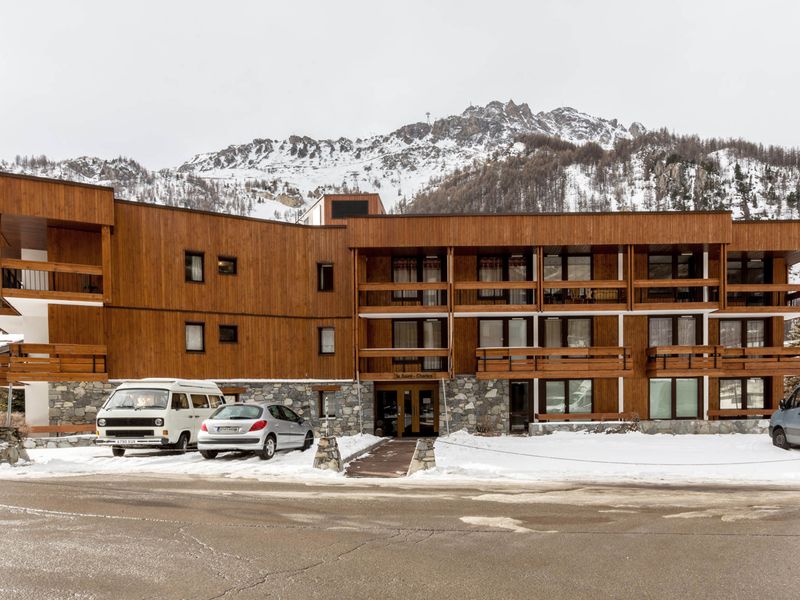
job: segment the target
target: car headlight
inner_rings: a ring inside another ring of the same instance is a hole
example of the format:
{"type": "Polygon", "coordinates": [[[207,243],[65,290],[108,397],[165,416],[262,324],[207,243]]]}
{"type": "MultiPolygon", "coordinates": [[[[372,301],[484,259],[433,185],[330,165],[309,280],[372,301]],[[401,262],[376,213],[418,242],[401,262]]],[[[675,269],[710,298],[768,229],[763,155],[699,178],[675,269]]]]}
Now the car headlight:
{"type": "Polygon", "coordinates": [[[154,425],[158,427],[162,426],[164,424],[164,420],[161,418],[156,418],[154,421],[154,425]]]}
{"type": "Polygon", "coordinates": [[[105,427],[106,425],[106,419],[102,418],[101,418],[97,420],[97,425],[100,427],[105,427]]]}

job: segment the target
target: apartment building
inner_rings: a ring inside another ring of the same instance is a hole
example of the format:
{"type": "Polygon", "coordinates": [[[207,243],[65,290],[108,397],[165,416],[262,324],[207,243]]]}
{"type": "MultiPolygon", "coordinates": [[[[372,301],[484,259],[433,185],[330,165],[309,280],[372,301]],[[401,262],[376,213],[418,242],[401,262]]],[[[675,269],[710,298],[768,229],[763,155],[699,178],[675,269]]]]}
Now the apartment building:
{"type": "Polygon", "coordinates": [[[314,421],[329,417],[334,432],[365,431],[390,436],[435,435],[446,429],[523,433],[536,421],[609,419],[618,415],[664,421],[746,419],[769,415],[783,396],[784,376],[799,373],[800,350],[784,347],[784,320],[800,317],[800,285],[789,281],[790,268],[800,260],[800,223],[792,221],[739,222],[726,212],[521,215],[386,215],[376,194],[326,195],[296,225],[115,200],[112,189],[0,173],[0,216],[2,284],[1,330],[25,337],[0,358],[0,381],[25,387],[27,419],[33,424],[91,421],[102,398],[119,380],[146,377],[213,378],[231,398],[280,400],[314,421]]]}

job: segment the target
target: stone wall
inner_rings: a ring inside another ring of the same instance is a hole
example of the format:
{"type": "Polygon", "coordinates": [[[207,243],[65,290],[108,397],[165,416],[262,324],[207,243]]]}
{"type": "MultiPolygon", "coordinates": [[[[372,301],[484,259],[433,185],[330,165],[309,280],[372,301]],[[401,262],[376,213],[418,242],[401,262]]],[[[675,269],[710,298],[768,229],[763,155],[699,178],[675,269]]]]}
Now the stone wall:
{"type": "Polygon", "coordinates": [[[97,412],[108,396],[116,387],[115,383],[93,382],[55,382],[49,384],[48,398],[49,402],[49,420],[51,425],[74,424],[93,422],[97,412]]]}
{"type": "MultiPolygon", "coordinates": [[[[361,384],[361,407],[358,400],[358,388],[357,383],[321,382],[236,382],[235,386],[245,388],[245,392],[239,395],[241,401],[257,401],[281,403],[291,408],[304,418],[311,421],[317,435],[320,435],[323,423],[316,411],[319,393],[312,388],[319,385],[333,385],[341,387],[334,393],[336,418],[330,421],[330,435],[351,435],[361,432],[359,416],[362,412],[364,431],[372,434],[374,426],[373,384],[369,381],[361,384]]],[[[106,383],[96,382],[58,382],[49,384],[49,412],[51,425],[94,422],[97,412],[107,397],[118,385],[119,381],[106,383]]],[[[220,387],[232,386],[231,382],[217,382],[220,387]]]]}
{"type": "Polygon", "coordinates": [[[449,416],[451,433],[465,428],[469,433],[506,434],[509,429],[509,380],[480,380],[471,376],[458,375],[454,379],[445,382],[447,409],[446,415],[444,402],[440,402],[440,422],[439,431],[441,436],[447,432],[446,416],[449,416]]]}

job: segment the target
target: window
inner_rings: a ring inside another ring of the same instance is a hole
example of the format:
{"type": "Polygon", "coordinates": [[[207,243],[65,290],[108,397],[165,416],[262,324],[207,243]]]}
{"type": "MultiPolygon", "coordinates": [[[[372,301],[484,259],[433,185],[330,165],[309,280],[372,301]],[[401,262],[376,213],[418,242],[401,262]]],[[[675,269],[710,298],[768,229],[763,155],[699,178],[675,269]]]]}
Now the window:
{"type": "MultiPolygon", "coordinates": [[[[407,283],[418,281],[417,272],[417,258],[393,258],[392,263],[393,283],[407,283]]],[[[418,299],[418,290],[400,290],[398,291],[393,291],[393,300],[418,299]]]]}
{"type": "MultiPolygon", "coordinates": [[[[478,257],[478,281],[485,282],[514,281],[526,281],[530,279],[532,259],[530,255],[517,254],[506,256],[486,256],[478,257]]],[[[515,290],[483,288],[478,290],[478,299],[506,299],[509,304],[529,304],[531,291],[524,289],[513,289],[515,290]]]]}
{"type": "Polygon", "coordinates": [[[284,420],[291,421],[291,422],[300,423],[302,420],[299,415],[289,408],[285,406],[280,406],[278,407],[283,416],[284,420]]]}
{"type": "Polygon", "coordinates": [[[330,355],[335,353],[335,329],[332,327],[322,327],[318,329],[319,337],[319,353],[325,355],[330,355]]]}
{"type": "MultiPolygon", "coordinates": [[[[508,259],[508,281],[524,281],[528,280],[528,261],[526,257],[522,255],[511,255],[508,259]]],[[[530,298],[531,290],[517,289],[511,289],[509,292],[509,304],[530,304],[530,298]]]]}
{"type": "Polygon", "coordinates": [[[361,216],[369,214],[369,200],[333,200],[331,203],[331,219],[339,219],[351,216],[361,216]]]}
{"type": "Polygon", "coordinates": [[[678,254],[652,254],[648,255],[648,279],[670,279],[693,278],[697,276],[696,259],[694,253],[689,252],[678,254]]]}
{"type": "Polygon", "coordinates": [[[691,346],[701,343],[701,327],[698,326],[698,317],[694,316],[677,316],[675,317],[651,317],[649,320],[649,347],[679,345],[691,346]]]}
{"type": "Polygon", "coordinates": [[[204,254],[199,252],[185,251],[185,281],[190,282],[200,283],[204,282],[204,254]]]}
{"type": "MultiPolygon", "coordinates": [[[[503,281],[503,257],[479,257],[478,262],[478,280],[482,282],[494,282],[503,281]]],[[[504,298],[504,289],[482,289],[478,289],[478,297],[481,299],[504,298]]]]}
{"type": "Polygon", "coordinates": [[[222,275],[237,275],[237,259],[233,257],[218,256],[218,273],[222,275]]]}
{"type": "Polygon", "coordinates": [[[206,395],[198,394],[191,394],[192,407],[197,408],[209,408],[209,401],[206,395]]]}
{"type": "Polygon", "coordinates": [[[481,319],[479,322],[479,347],[485,348],[498,347],[505,347],[504,327],[502,319],[481,319]]]}
{"type": "Polygon", "coordinates": [[[222,396],[214,395],[210,395],[208,396],[211,409],[212,408],[217,408],[220,406],[225,404],[225,400],[222,396]]]}
{"type": "Polygon", "coordinates": [[[720,379],[719,384],[719,408],[723,410],[730,409],[758,409],[765,408],[766,387],[764,378],[738,378],[734,379],[720,379]]]}
{"type": "Polygon", "coordinates": [[[592,319],[584,317],[577,318],[569,317],[552,317],[544,319],[540,335],[540,342],[543,347],[556,348],[560,347],[583,348],[592,346],[592,319]]]}
{"type": "Polygon", "coordinates": [[[185,393],[173,393],[172,398],[172,410],[189,410],[189,401],[185,393]]]}
{"type": "Polygon", "coordinates": [[[533,344],[532,335],[532,323],[530,318],[518,317],[520,318],[502,318],[480,319],[478,323],[478,335],[479,347],[485,348],[498,347],[529,347],[533,344]]]}
{"type": "Polygon", "coordinates": [[[219,343],[238,343],[238,325],[219,325],[219,343]]]}
{"type": "Polygon", "coordinates": [[[697,418],[699,413],[700,385],[700,380],[695,378],[651,378],[649,384],[649,419],[672,419],[697,418]]]}
{"type": "Polygon", "coordinates": [[[721,320],[719,323],[720,328],[719,341],[720,345],[731,348],[756,347],[764,347],[766,344],[766,324],[764,320],[760,319],[752,319],[750,320],[721,320]]]}
{"type": "Polygon", "coordinates": [[[331,391],[320,391],[318,395],[317,410],[317,415],[322,419],[331,419],[336,417],[336,411],[335,392],[331,391]]]}
{"type": "MultiPolygon", "coordinates": [[[[426,256],[422,261],[422,281],[429,283],[441,282],[443,274],[443,266],[442,259],[437,256],[426,256]]],[[[422,290],[422,306],[437,306],[443,304],[441,290],[422,290]]]]}
{"type": "Polygon", "coordinates": [[[532,398],[532,386],[530,381],[510,381],[509,386],[509,427],[511,433],[528,433],[528,427],[533,415],[531,414],[532,398]]]}
{"type": "Polygon", "coordinates": [[[282,420],[283,420],[283,414],[282,414],[278,405],[272,405],[268,407],[268,410],[271,416],[277,419],[282,420]]]}
{"type": "Polygon", "coordinates": [[[544,281],[559,281],[563,280],[576,281],[587,281],[592,279],[592,255],[547,254],[543,257],[544,277],[544,281]]]}
{"type": "Polygon", "coordinates": [[[549,380],[540,382],[540,393],[544,399],[544,413],[551,414],[568,414],[589,413],[593,412],[593,388],[591,379],[570,379],[566,380],[549,380]]]}
{"type": "Polygon", "coordinates": [[[318,291],[326,292],[333,291],[334,287],[333,270],[333,264],[329,263],[317,263],[318,291]]]}
{"type": "Polygon", "coordinates": [[[204,323],[197,323],[187,322],[185,325],[185,343],[186,351],[191,352],[205,352],[204,337],[204,323]]]}

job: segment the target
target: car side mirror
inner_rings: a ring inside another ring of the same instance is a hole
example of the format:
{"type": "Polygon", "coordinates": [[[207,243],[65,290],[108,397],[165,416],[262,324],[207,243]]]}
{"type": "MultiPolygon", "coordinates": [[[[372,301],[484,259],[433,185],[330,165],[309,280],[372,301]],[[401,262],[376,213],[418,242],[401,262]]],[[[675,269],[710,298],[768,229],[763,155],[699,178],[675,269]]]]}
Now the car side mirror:
{"type": "Polygon", "coordinates": [[[785,410],[787,406],[787,401],[784,399],[779,402],[779,407],[781,410],[785,410]]]}

